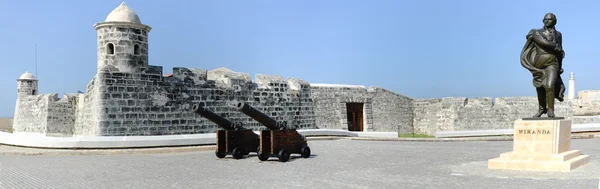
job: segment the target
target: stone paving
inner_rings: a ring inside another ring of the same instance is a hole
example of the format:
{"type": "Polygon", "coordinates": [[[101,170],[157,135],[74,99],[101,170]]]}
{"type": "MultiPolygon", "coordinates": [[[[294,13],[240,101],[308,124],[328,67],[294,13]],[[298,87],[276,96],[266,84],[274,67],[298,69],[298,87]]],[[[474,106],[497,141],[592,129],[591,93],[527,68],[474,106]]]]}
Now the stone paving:
{"type": "Polygon", "coordinates": [[[277,162],[275,157],[266,162],[261,162],[252,154],[248,158],[240,160],[227,159],[217,159],[212,151],[186,152],[179,153],[103,155],[19,156],[0,156],[0,188],[159,188],[479,188],[507,189],[522,188],[534,189],[539,188],[598,188],[600,176],[600,167],[598,158],[600,154],[600,139],[573,139],[572,149],[581,149],[583,153],[591,155],[591,163],[569,173],[546,173],[488,170],[486,160],[513,149],[511,141],[426,142],[374,141],[339,140],[308,141],[314,154],[310,159],[294,158],[285,163],[277,162]]]}

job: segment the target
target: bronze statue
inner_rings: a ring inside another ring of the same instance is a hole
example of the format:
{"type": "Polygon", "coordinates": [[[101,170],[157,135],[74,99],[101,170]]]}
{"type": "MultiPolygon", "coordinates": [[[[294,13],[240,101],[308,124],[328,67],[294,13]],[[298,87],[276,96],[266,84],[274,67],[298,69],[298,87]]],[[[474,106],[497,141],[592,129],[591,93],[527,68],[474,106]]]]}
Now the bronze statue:
{"type": "Polygon", "coordinates": [[[521,65],[530,71],[533,76],[533,84],[536,89],[539,106],[538,112],[532,117],[539,117],[545,113],[549,117],[554,117],[554,102],[556,97],[561,103],[564,99],[565,86],[560,76],[563,72],[562,63],[565,53],[562,47],[562,34],[554,28],[557,21],[556,16],[552,13],[547,13],[543,18],[544,27],[540,29],[532,29],[526,36],[527,41],[521,52],[521,65]]]}

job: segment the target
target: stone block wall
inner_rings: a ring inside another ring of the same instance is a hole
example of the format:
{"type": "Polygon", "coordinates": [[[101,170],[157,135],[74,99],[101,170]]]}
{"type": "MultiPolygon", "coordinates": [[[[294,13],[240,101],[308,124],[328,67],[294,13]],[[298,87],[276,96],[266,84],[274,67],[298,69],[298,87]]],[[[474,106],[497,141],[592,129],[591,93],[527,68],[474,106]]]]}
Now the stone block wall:
{"type": "Polygon", "coordinates": [[[365,86],[349,85],[321,84],[311,84],[311,92],[317,117],[316,118],[318,128],[325,129],[339,129],[348,130],[349,126],[346,107],[348,103],[363,103],[363,131],[403,132],[408,133],[412,133],[413,113],[412,99],[387,90],[379,87],[372,87],[367,90],[365,86]]]}
{"type": "Polygon", "coordinates": [[[47,128],[46,135],[51,136],[69,136],[73,135],[74,128],[76,117],[76,104],[75,106],[77,95],[75,94],[66,94],[63,98],[59,99],[56,93],[49,102],[48,107],[47,128]]]}
{"type": "MultiPolygon", "coordinates": [[[[415,115],[414,122],[415,131],[419,133],[434,134],[438,131],[484,130],[503,129],[509,129],[513,128],[514,121],[521,118],[533,116],[537,111],[537,97],[507,97],[494,99],[490,97],[476,98],[469,98],[449,97],[438,99],[416,99],[414,102],[415,115]]],[[[562,102],[555,101],[555,115],[572,119],[573,117],[573,106],[574,100],[566,100],[562,102]]]]}
{"type": "Polygon", "coordinates": [[[26,132],[44,134],[46,133],[47,122],[48,112],[48,106],[49,102],[54,96],[54,94],[43,94],[39,95],[35,95],[23,96],[17,98],[15,110],[15,114],[13,122],[13,128],[14,132],[26,132]]]}
{"type": "Polygon", "coordinates": [[[245,127],[255,130],[265,129],[265,127],[238,111],[230,107],[232,102],[237,101],[247,102],[255,108],[279,121],[287,121],[289,126],[297,129],[316,128],[314,111],[308,83],[297,79],[285,80],[281,77],[257,74],[255,84],[247,74],[234,72],[224,69],[209,71],[201,69],[173,68],[173,76],[163,78],[162,67],[150,66],[144,72],[136,73],[126,73],[110,68],[102,70],[98,73],[95,85],[99,89],[98,94],[101,98],[95,108],[99,108],[98,121],[89,132],[74,133],[78,135],[125,136],[140,135],[164,135],[212,133],[219,129],[217,125],[192,112],[191,108],[194,103],[199,103],[215,113],[233,121],[244,123],[245,127]]]}
{"type": "Polygon", "coordinates": [[[373,118],[372,109],[372,95],[368,93],[367,89],[363,86],[351,85],[319,84],[310,84],[311,90],[311,95],[314,101],[314,107],[316,116],[316,125],[322,129],[339,129],[348,130],[346,103],[364,103],[363,108],[364,121],[363,126],[365,130],[372,129],[373,118]]]}
{"type": "MultiPolygon", "coordinates": [[[[94,133],[98,133],[98,126],[100,117],[105,109],[100,108],[104,106],[101,103],[103,98],[108,98],[108,96],[100,93],[100,89],[105,90],[100,80],[98,79],[99,75],[97,73],[88,84],[86,88],[86,92],[83,94],[78,94],[75,100],[75,113],[76,117],[73,132],[74,135],[93,135],[94,133]]],[[[109,70],[111,67],[105,67],[104,70],[109,70]]]]}
{"type": "Polygon", "coordinates": [[[75,115],[75,107],[72,101],[75,99],[74,95],[66,95],[61,100],[56,92],[55,93],[47,94],[24,96],[19,97],[16,102],[15,114],[13,122],[13,128],[14,132],[23,132],[43,134],[51,136],[67,136],[72,135],[74,127],[75,115]]]}
{"type": "MultiPolygon", "coordinates": [[[[203,69],[187,68],[173,68],[173,74],[163,75],[162,66],[149,66],[139,72],[123,72],[114,66],[106,65],[89,81],[85,94],[68,94],[59,99],[57,94],[23,95],[17,99],[13,128],[14,132],[27,132],[58,136],[126,136],[213,133],[220,127],[191,111],[192,104],[200,103],[210,110],[234,122],[242,122],[245,127],[255,130],[267,129],[251,118],[231,107],[237,101],[245,102],[278,121],[287,121],[290,128],[303,129],[349,129],[347,110],[347,103],[363,103],[363,131],[435,134],[439,131],[511,129],[515,120],[525,117],[531,117],[537,110],[537,97],[472,98],[452,97],[432,99],[414,99],[377,87],[368,88],[355,85],[311,84],[300,79],[256,74],[254,82],[249,74],[236,72],[224,68],[208,71],[203,69]]],[[[600,100],[593,98],[581,98],[555,103],[557,115],[573,119],[574,124],[600,122],[600,100]]]]}
{"type": "Polygon", "coordinates": [[[372,126],[370,131],[376,131],[393,132],[397,131],[401,133],[413,133],[413,118],[414,114],[413,109],[413,100],[410,98],[379,87],[371,87],[367,92],[371,95],[372,103],[371,107],[372,109],[372,123],[368,124],[372,126]]]}
{"type": "Polygon", "coordinates": [[[97,69],[99,70],[108,65],[114,66],[120,70],[126,72],[138,71],[147,67],[148,65],[148,38],[149,28],[132,28],[131,26],[114,24],[112,25],[104,25],[97,28],[97,33],[98,43],[97,47],[98,60],[97,69]]]}

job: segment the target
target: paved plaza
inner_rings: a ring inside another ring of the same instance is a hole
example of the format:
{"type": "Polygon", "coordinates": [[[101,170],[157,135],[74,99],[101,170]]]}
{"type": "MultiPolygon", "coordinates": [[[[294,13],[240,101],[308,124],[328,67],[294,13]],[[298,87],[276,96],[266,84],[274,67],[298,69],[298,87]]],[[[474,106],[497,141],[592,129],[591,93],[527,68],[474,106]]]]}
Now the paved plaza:
{"type": "Polygon", "coordinates": [[[340,140],[308,141],[314,155],[308,159],[303,159],[294,154],[289,162],[281,163],[272,158],[267,162],[261,162],[252,153],[249,158],[239,160],[227,159],[217,159],[212,151],[151,154],[103,155],[0,156],[0,174],[1,188],[164,188],[479,188],[507,189],[524,188],[533,189],[562,188],[597,189],[600,177],[600,168],[598,161],[600,154],[600,138],[572,140],[572,149],[580,149],[585,154],[592,155],[590,163],[569,173],[543,173],[512,171],[488,170],[486,160],[497,157],[500,153],[512,151],[512,141],[428,142],[417,142],[340,140]]]}

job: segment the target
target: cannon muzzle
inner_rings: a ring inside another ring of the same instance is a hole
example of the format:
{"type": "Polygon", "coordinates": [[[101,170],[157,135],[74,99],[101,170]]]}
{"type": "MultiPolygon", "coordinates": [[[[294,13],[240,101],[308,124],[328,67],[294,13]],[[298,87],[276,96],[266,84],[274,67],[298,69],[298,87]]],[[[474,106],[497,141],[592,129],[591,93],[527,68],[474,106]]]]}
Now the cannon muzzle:
{"type": "Polygon", "coordinates": [[[265,114],[257,110],[246,103],[243,102],[239,102],[236,104],[236,108],[243,113],[248,116],[252,118],[263,125],[272,130],[283,129],[284,129],[287,124],[287,122],[286,121],[278,122],[265,114]]]}
{"type": "Polygon", "coordinates": [[[194,104],[192,108],[193,111],[197,114],[198,114],[214,123],[223,128],[226,130],[236,130],[236,129],[241,127],[241,123],[235,123],[212,112],[203,107],[199,104],[194,104]]]}

